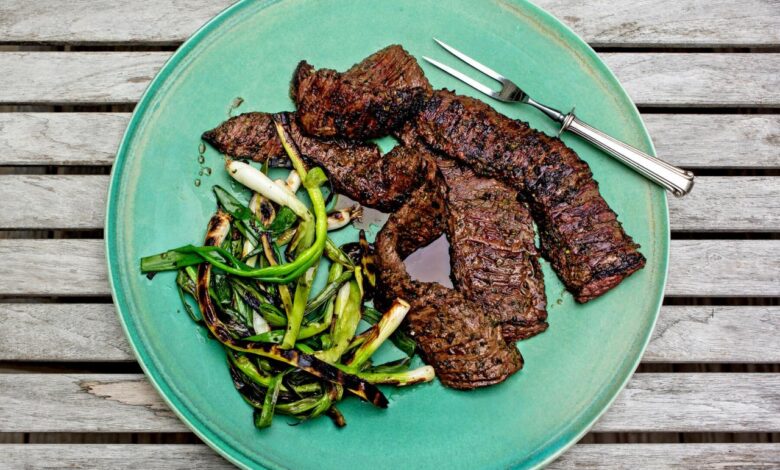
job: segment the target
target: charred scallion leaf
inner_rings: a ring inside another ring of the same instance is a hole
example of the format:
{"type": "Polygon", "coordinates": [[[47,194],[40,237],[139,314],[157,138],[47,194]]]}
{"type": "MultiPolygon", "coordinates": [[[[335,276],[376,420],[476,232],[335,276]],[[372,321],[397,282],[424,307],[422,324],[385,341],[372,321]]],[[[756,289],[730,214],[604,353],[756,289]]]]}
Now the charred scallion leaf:
{"type": "MultiPolygon", "coordinates": [[[[401,329],[396,329],[389,338],[396,348],[397,348],[403,352],[408,356],[413,356],[417,347],[416,342],[401,329]]],[[[382,316],[382,313],[370,307],[365,307],[363,315],[363,319],[370,324],[374,325],[379,322],[382,316]]]]}
{"type": "Polygon", "coordinates": [[[274,235],[279,235],[291,228],[298,218],[294,212],[289,207],[283,207],[277,212],[273,221],[268,228],[272,233],[274,235]]]}
{"type": "Polygon", "coordinates": [[[222,187],[215,185],[213,188],[214,193],[220,206],[233,217],[238,220],[246,220],[253,217],[253,213],[248,207],[244,205],[222,187]]]}
{"type": "Polygon", "coordinates": [[[277,402],[281,386],[282,374],[279,374],[272,378],[265,396],[262,409],[255,412],[255,417],[254,421],[256,428],[261,429],[271,425],[275,407],[277,402]]]}
{"type": "Polygon", "coordinates": [[[329,238],[328,238],[326,242],[325,249],[325,253],[328,258],[333,262],[340,264],[348,269],[354,269],[354,264],[348,255],[340,248],[329,238]]]}
{"type": "Polygon", "coordinates": [[[140,266],[141,272],[146,273],[181,269],[181,268],[198,264],[202,262],[203,258],[199,255],[195,253],[181,253],[175,250],[171,250],[166,252],[142,258],[140,262],[140,266]]]}
{"type": "Polygon", "coordinates": [[[353,336],[354,336],[361,317],[362,298],[358,284],[354,279],[341,287],[337,295],[335,305],[335,320],[331,331],[332,345],[329,349],[319,352],[316,356],[326,362],[333,363],[338,362],[342,355],[347,349],[353,336]]]}
{"type": "Polygon", "coordinates": [[[330,299],[334,297],[343,284],[352,278],[352,272],[347,272],[343,273],[337,278],[326,285],[320,293],[309,301],[306,307],[305,314],[311,313],[322,306],[330,299]]]}
{"type": "Polygon", "coordinates": [[[398,327],[409,311],[410,305],[406,302],[400,299],[396,299],[390,308],[370,330],[364,343],[359,346],[347,364],[350,370],[357,371],[363,363],[369,360],[372,355],[381,345],[398,327]]]}

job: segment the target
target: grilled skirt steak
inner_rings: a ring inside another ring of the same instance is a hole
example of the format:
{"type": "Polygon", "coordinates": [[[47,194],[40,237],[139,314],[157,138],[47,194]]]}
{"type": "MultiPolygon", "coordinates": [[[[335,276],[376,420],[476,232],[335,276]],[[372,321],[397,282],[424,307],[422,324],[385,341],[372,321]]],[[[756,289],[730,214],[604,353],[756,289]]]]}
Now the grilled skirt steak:
{"type": "Polygon", "coordinates": [[[543,278],[534,239],[534,228],[528,207],[517,199],[517,192],[496,179],[480,177],[452,160],[439,158],[437,162],[447,186],[447,232],[450,245],[451,274],[455,287],[469,300],[480,303],[500,325],[505,340],[512,342],[538,334],[547,328],[546,298],[543,278]]]}
{"type": "MultiPolygon", "coordinates": [[[[450,244],[451,276],[455,287],[469,299],[484,304],[494,320],[501,324],[504,337],[507,341],[515,341],[533,336],[547,329],[546,297],[543,277],[534,240],[534,230],[531,216],[527,204],[518,200],[518,192],[499,180],[479,176],[464,166],[440,154],[434,157],[447,185],[447,236],[450,244]]],[[[406,146],[425,154],[430,154],[413,126],[407,123],[394,135],[406,146]]]]}
{"type": "MultiPolygon", "coordinates": [[[[423,161],[416,155],[406,155],[391,153],[383,157],[375,144],[336,139],[321,139],[308,136],[303,133],[291,113],[281,113],[275,116],[281,121],[303,157],[311,164],[321,166],[328,174],[334,190],[349,197],[363,205],[385,211],[391,211],[399,207],[406,199],[411,190],[421,179],[423,161]]],[[[276,131],[271,114],[254,112],[232,117],[214,129],[204,133],[202,137],[220,152],[235,158],[248,159],[263,162],[271,158],[285,155],[276,131]]]]}
{"type": "Polygon", "coordinates": [[[563,282],[579,302],[587,302],[619,284],[623,279],[644,266],[645,258],[636,250],[640,247],[626,234],[614,213],[600,194],[588,165],[561,141],[531,128],[524,122],[513,120],[497,112],[483,102],[444,90],[435,92],[414,120],[417,133],[428,146],[464,163],[481,175],[500,179],[523,194],[539,227],[543,255],[548,259],[563,282]]]}
{"type": "Polygon", "coordinates": [[[400,46],[392,45],[373,54],[344,73],[329,69],[316,70],[305,61],[300,62],[295,71],[291,85],[291,96],[298,108],[297,116],[302,127],[309,134],[322,137],[341,137],[355,139],[365,139],[385,135],[411,117],[419,108],[431,87],[415,59],[400,46]]]}
{"type": "Polygon", "coordinates": [[[523,366],[522,358],[516,348],[503,339],[500,326],[494,322],[482,304],[467,299],[459,292],[434,283],[414,281],[407,273],[402,260],[411,252],[436,238],[443,228],[446,212],[444,202],[446,191],[434,166],[432,163],[427,170],[426,184],[415,191],[405,205],[391,216],[377,236],[376,243],[379,293],[384,300],[376,299],[381,307],[397,296],[412,304],[406,320],[410,335],[416,338],[422,358],[435,369],[438,377],[444,385],[458,389],[471,389],[501,382],[523,366]]]}

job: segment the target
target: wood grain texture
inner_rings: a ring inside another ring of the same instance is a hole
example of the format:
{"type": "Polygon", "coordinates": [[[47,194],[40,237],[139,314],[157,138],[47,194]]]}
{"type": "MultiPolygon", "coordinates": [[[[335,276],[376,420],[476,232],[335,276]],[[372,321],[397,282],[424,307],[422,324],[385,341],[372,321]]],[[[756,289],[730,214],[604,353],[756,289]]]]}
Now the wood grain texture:
{"type": "Polygon", "coordinates": [[[769,0],[738,2],[719,0],[708,2],[665,0],[657,1],[649,0],[631,1],[591,0],[584,2],[557,0],[535,0],[534,3],[545,9],[563,21],[592,45],[613,47],[628,46],[663,46],[686,47],[766,45],[780,44],[780,12],[775,1],[769,0]]]}
{"type": "MultiPolygon", "coordinates": [[[[636,374],[609,410],[592,429],[598,432],[771,432],[780,430],[780,374],[680,374],[636,374]]],[[[0,374],[0,432],[178,432],[187,430],[186,426],[177,419],[142,375],[132,374],[0,374]]]]}
{"type": "Polygon", "coordinates": [[[67,361],[71,362],[106,361],[118,361],[129,362],[135,359],[112,304],[30,304],[2,303],[0,307],[0,317],[6,334],[0,335],[0,361],[67,361]],[[41,338],[54,347],[41,347],[41,338]]]}
{"type": "MultiPolygon", "coordinates": [[[[780,307],[663,306],[652,339],[642,359],[642,363],[780,363],[780,348],[776,348],[776,339],[780,333],[780,307]]],[[[10,304],[0,304],[0,314],[4,330],[14,333],[0,336],[0,361],[66,361],[70,362],[107,361],[131,362],[135,360],[121,327],[112,304],[10,304]],[[40,348],[41,337],[47,338],[47,343],[56,344],[57,348],[40,348]]]]}
{"type": "Polygon", "coordinates": [[[671,240],[669,274],[665,292],[667,296],[758,297],[780,297],[780,240],[671,240]]]}
{"type": "Polygon", "coordinates": [[[679,106],[684,107],[780,107],[780,76],[777,72],[780,68],[780,54],[709,54],[667,53],[658,55],[652,54],[601,54],[600,56],[616,75],[632,99],[638,106],[651,107],[679,106]]]}
{"type": "Polygon", "coordinates": [[[22,229],[51,228],[86,229],[103,227],[109,181],[108,176],[96,175],[0,175],[0,200],[5,201],[0,207],[0,227],[22,229]]]}
{"type": "MultiPolygon", "coordinates": [[[[587,41],[595,46],[654,46],[661,45],[682,47],[725,46],[768,46],[780,44],[780,17],[776,3],[770,0],[748,0],[740,3],[721,0],[708,2],[664,0],[640,2],[599,0],[585,3],[560,0],[538,0],[534,2],[565,22],[587,41]]],[[[232,4],[234,0],[182,0],[159,2],[150,0],[73,2],[68,9],[59,8],[56,0],[6,0],[0,6],[0,38],[5,42],[32,42],[62,44],[178,44],[219,11],[232,4]]],[[[509,2],[499,1],[509,14],[519,14],[509,2]]]]}
{"type": "Polygon", "coordinates": [[[772,231],[780,231],[780,178],[771,177],[697,177],[693,191],[683,198],[669,197],[670,222],[672,231],[701,231],[724,232],[749,231],[753,232],[772,231]]]}
{"type": "MultiPolygon", "coordinates": [[[[0,229],[98,229],[104,226],[105,205],[109,176],[100,175],[0,175],[0,199],[5,202],[0,207],[0,229]]],[[[698,177],[694,191],[684,198],[669,198],[671,230],[676,231],[698,231],[731,232],[742,231],[765,232],[780,231],[780,177],[698,177]]]]}
{"type": "Polygon", "coordinates": [[[130,113],[0,113],[0,165],[109,165],[113,163],[116,151],[130,117],[130,113]]]}
{"type": "MultiPolygon", "coordinates": [[[[780,115],[726,115],[644,114],[643,118],[655,143],[658,155],[671,163],[688,168],[780,168],[780,115]]],[[[111,165],[121,137],[130,117],[129,113],[0,113],[0,165],[111,165]]]]}
{"type": "Polygon", "coordinates": [[[31,295],[36,296],[59,295],[110,295],[106,271],[106,262],[103,240],[60,239],[56,240],[22,240],[0,239],[0,259],[4,260],[0,265],[0,295],[31,295]]]}
{"type": "Polygon", "coordinates": [[[658,362],[703,362],[726,363],[730,362],[751,363],[780,363],[780,350],[777,346],[777,339],[780,335],[780,307],[720,306],[663,306],[649,344],[642,359],[643,363],[658,362]]]}
{"type": "Polygon", "coordinates": [[[676,165],[694,169],[703,168],[780,168],[780,115],[715,115],[679,114],[643,114],[642,117],[654,142],[658,156],[676,165]]]}
{"type": "MultiPolygon", "coordinates": [[[[641,468],[647,470],[691,470],[705,468],[739,470],[770,469],[780,467],[780,444],[580,444],[574,446],[547,468],[551,470],[588,469],[612,470],[631,468],[641,468]]],[[[92,444],[75,446],[50,444],[32,445],[9,444],[0,446],[0,452],[4,457],[0,469],[11,469],[24,468],[30,470],[61,468],[85,469],[90,468],[109,468],[117,470],[128,470],[141,468],[151,470],[189,470],[193,468],[208,470],[227,470],[235,467],[205,445],[191,444],[158,445],[150,444],[92,444]]]]}
{"type": "MultiPolygon", "coordinates": [[[[780,76],[776,73],[780,65],[780,53],[752,54],[606,53],[600,56],[616,74],[634,101],[640,106],[688,106],[707,107],[754,106],[774,108],[780,106],[780,76]]],[[[0,103],[60,104],[113,103],[131,103],[137,100],[151,79],[170,55],[166,52],[0,52],[0,70],[5,71],[0,77],[0,103]]]]}
{"type": "Polygon", "coordinates": [[[70,445],[44,444],[28,445],[0,445],[0,455],[4,456],[0,464],[0,469],[19,469],[36,470],[70,468],[75,469],[93,469],[97,468],[119,470],[190,470],[194,468],[201,470],[228,470],[236,468],[205,445],[189,444],[100,444],[70,445]]]}
{"type": "Polygon", "coordinates": [[[0,432],[26,428],[30,432],[184,432],[189,430],[171,411],[143,375],[135,374],[0,374],[0,432]]]}
{"type": "Polygon", "coordinates": [[[575,445],[556,461],[546,468],[550,470],[568,470],[572,469],[585,470],[635,469],[652,470],[669,470],[718,469],[741,470],[775,469],[780,467],[780,443],[764,444],[590,444],[575,445]]]}
{"type": "MultiPolygon", "coordinates": [[[[780,240],[672,240],[669,273],[665,294],[669,296],[696,296],[735,297],[741,296],[772,297],[780,296],[780,240]]],[[[81,240],[75,239],[53,240],[18,239],[0,241],[0,295],[42,296],[51,295],[109,295],[102,240],[81,240]]]]}
{"type": "Polygon", "coordinates": [[[0,52],[0,92],[0,103],[59,104],[97,103],[106,104],[135,102],[140,96],[165,61],[172,54],[165,52],[0,52]]]}
{"type": "Polygon", "coordinates": [[[0,6],[0,40],[7,42],[70,44],[145,44],[172,45],[180,43],[194,32],[197,28],[234,2],[234,0],[132,0],[119,2],[102,0],[71,2],[68,8],[62,8],[60,3],[55,0],[47,0],[31,2],[24,0],[4,0],[0,6]]]}

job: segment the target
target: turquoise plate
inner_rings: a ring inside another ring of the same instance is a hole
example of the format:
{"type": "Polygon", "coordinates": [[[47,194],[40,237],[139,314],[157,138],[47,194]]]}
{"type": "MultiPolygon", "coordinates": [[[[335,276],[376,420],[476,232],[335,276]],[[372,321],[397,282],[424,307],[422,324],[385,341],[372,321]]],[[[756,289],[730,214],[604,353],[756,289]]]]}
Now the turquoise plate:
{"type": "MultiPolygon", "coordinates": [[[[259,431],[252,426],[251,411],[232,387],[221,346],[206,336],[181,310],[171,273],[163,273],[151,281],[139,273],[139,257],[187,243],[201,243],[206,221],[216,207],[210,189],[213,184],[230,185],[218,154],[208,148],[204,165],[198,163],[199,134],[225,119],[235,97],[244,98],[239,111],[293,109],[288,96],[289,79],[298,60],[306,59],[317,66],[343,69],[386,45],[399,42],[419,59],[423,54],[455,62],[430,39],[435,36],[458,47],[515,80],[537,99],[566,111],[576,105],[579,117],[652,154],[652,143],[633,104],[611,72],[582,40],[551,16],[531,4],[514,1],[425,0],[384,1],[342,0],[336,0],[239,1],[205,25],[174,54],[154,79],[138,105],[121,144],[112,176],[106,226],[107,253],[114,299],[129,340],[147,376],[176,414],[213,448],[238,466],[281,468],[337,468],[351,465],[374,468],[535,468],[549,462],[578,440],[609,406],[636,368],[655,323],[665,283],[669,241],[668,215],[665,192],[571,135],[563,137],[591,166],[603,194],[648,259],[647,266],[610,293],[585,305],[577,305],[546,264],[544,268],[551,325],[546,333],[519,344],[527,366],[504,384],[472,392],[449,391],[436,382],[399,390],[389,389],[390,409],[379,410],[352,398],[342,405],[349,425],[337,430],[327,418],[289,427],[281,416],[270,429],[259,431]],[[199,176],[202,165],[214,169],[213,174],[199,176]]],[[[503,113],[529,121],[537,128],[553,135],[557,128],[530,108],[489,102],[503,113]]],[[[427,65],[422,66],[433,84],[475,96],[473,91],[427,65]]],[[[431,256],[430,263],[446,264],[446,257],[431,256]]],[[[355,238],[354,229],[346,229],[339,237],[355,238]]]]}

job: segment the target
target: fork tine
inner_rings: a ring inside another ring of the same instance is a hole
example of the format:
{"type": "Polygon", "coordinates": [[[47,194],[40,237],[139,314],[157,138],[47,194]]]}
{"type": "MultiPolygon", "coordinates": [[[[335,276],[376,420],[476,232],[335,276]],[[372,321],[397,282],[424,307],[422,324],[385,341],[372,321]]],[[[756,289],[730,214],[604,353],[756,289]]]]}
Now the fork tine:
{"type": "Polygon", "coordinates": [[[449,52],[457,57],[464,62],[476,69],[496,80],[502,83],[508,79],[492,69],[482,64],[451,46],[435,38],[433,38],[439,45],[449,52]]]}
{"type": "Polygon", "coordinates": [[[447,73],[462,81],[481,92],[491,97],[498,98],[498,93],[489,87],[444,64],[428,57],[423,56],[423,59],[447,73]]]}

